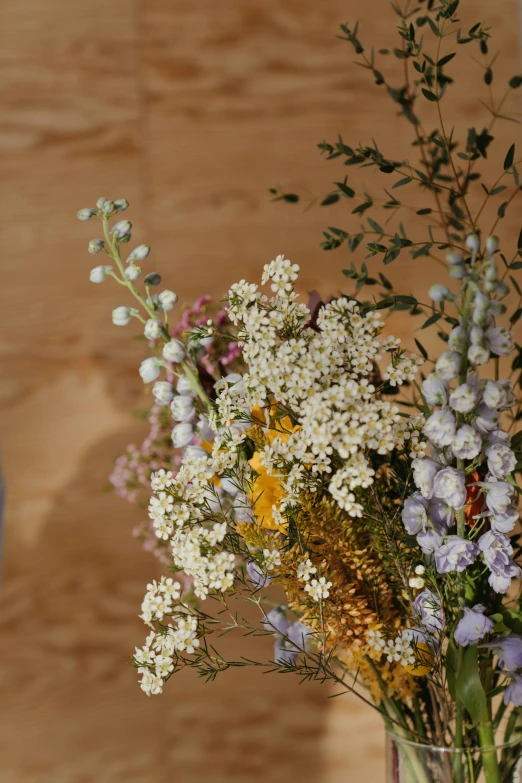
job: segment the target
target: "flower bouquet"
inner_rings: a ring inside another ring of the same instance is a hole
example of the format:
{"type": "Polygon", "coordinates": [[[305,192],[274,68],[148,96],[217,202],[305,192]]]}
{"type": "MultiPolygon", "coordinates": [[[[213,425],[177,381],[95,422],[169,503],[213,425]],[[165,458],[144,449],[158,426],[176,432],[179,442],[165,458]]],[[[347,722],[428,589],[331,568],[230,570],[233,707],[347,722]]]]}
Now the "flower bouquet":
{"type": "MultiPolygon", "coordinates": [[[[452,80],[447,71],[459,48],[476,45],[484,60],[485,82],[491,85],[495,57],[489,57],[489,30],[479,23],[464,34],[459,26],[457,1],[394,3],[401,45],[382,54],[397,57],[404,65],[404,84],[392,88],[359,40],[357,26],[340,28],[363,65],[386,90],[412,129],[418,165],[385,156],[375,144],[352,148],[343,141],[318,145],[329,157],[354,167],[374,167],[393,179],[391,189],[418,187],[422,203],[413,208],[428,224],[422,237],[411,239],[399,215],[408,205],[385,189],[386,225],[369,216],[379,202],[376,196],[358,193],[345,177],[323,200],[324,207],[346,198],[355,230],[329,227],[323,246],[327,251],[342,245],[389,265],[401,254],[438,261],[450,279],[429,289],[428,303],[399,291],[381,271],[373,278],[365,261],[344,271],[353,292],[323,302],[315,295],[307,305],[296,294],[299,267],[280,255],[264,267],[260,286],[243,280],[231,286],[223,311],[203,298],[174,325],[168,322],[178,297],[152,272],[137,286],[150,247],[142,245],[125,255],[133,226],[119,216],[128,202],[102,200],[77,214],[80,219],[100,218],[104,238],[90,240],[89,252],[106,254],[108,263],[90,271],[93,283],[112,278],[132,295],[135,304],[114,309],[114,324],[141,323],[151,351],[139,369],[144,383],[153,384],[152,433],[144,446],[121,457],[112,480],[118,491],[133,500],[137,486],[150,482],[149,524],[140,532],[169,569],[166,576],[148,585],[141,616],[151,631],[133,658],[145,694],[160,694],[171,676],[187,665],[209,680],[233,666],[257,665],[335,684],[380,711],[389,737],[389,780],[397,783],[519,780],[522,749],[522,607],[517,474],[522,468],[522,436],[515,433],[522,407],[514,389],[520,390],[522,351],[510,331],[522,313],[522,292],[513,274],[522,267],[522,237],[502,253],[494,230],[521,188],[512,144],[494,183],[482,184],[483,204],[472,208],[473,189],[480,188],[477,166],[493,142],[492,129],[511,91],[522,85],[522,77],[513,77],[498,104],[491,98],[491,124],[480,133],[472,127],[462,148],[446,129],[440,104],[452,80]],[[274,636],[272,661],[226,660],[214,639],[228,632],[274,636]],[[436,330],[443,347],[433,357],[416,338],[418,354],[405,349],[387,330],[381,312],[407,314],[419,328],[436,330]],[[505,192],[491,225],[483,226],[491,202],[505,192]],[[422,109],[436,110],[437,127],[426,129],[422,109]],[[258,623],[241,609],[244,601],[259,613],[258,623]],[[520,301],[513,307],[507,278],[520,301]]],[[[274,198],[295,204],[300,196],[273,190],[274,198]]]]}

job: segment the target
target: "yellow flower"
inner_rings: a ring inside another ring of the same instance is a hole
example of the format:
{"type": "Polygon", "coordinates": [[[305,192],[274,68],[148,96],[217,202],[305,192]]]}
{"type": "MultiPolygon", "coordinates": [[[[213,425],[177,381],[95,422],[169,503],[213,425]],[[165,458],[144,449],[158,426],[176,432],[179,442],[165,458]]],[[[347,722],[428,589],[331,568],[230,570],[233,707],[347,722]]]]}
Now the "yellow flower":
{"type": "Polygon", "coordinates": [[[432,649],[425,642],[417,642],[415,645],[415,653],[416,659],[414,663],[403,668],[415,677],[424,676],[430,673],[433,667],[435,655],[432,649]]]}
{"type": "Polygon", "coordinates": [[[253,509],[258,525],[263,528],[282,532],[286,532],[286,524],[282,524],[274,519],[273,506],[278,512],[280,509],[280,503],[284,495],[283,487],[279,478],[273,475],[268,475],[266,467],[261,462],[259,452],[255,452],[249,463],[250,465],[259,475],[255,477],[251,491],[249,493],[249,498],[253,505],[253,509]]]}
{"type": "MultiPolygon", "coordinates": [[[[249,498],[253,505],[254,514],[258,525],[262,528],[286,533],[287,523],[279,518],[274,518],[280,510],[281,501],[285,495],[280,478],[275,475],[269,475],[266,468],[261,462],[260,454],[257,450],[248,463],[258,475],[254,478],[252,489],[249,493],[249,498]]],[[[294,427],[289,416],[286,416],[277,420],[263,433],[270,444],[277,438],[286,441],[294,431],[298,431],[301,427],[294,427]]],[[[252,415],[261,423],[265,424],[265,416],[263,410],[257,406],[252,409],[252,415]]],[[[272,415],[276,412],[277,408],[273,405],[269,411],[272,415]]]]}

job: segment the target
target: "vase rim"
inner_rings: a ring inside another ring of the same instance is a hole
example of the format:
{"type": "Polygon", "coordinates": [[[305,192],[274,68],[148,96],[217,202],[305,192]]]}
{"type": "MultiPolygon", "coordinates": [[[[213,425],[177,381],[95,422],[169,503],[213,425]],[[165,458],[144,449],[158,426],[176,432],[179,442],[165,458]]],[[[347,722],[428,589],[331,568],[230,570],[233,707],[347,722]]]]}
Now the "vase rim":
{"type": "Polygon", "coordinates": [[[446,746],[438,746],[406,739],[400,736],[389,729],[385,729],[386,735],[396,742],[416,748],[423,748],[427,750],[435,751],[441,753],[464,753],[468,750],[475,752],[479,751],[484,752],[491,750],[497,751],[506,748],[510,748],[518,745],[522,745],[522,737],[519,733],[515,739],[488,746],[482,746],[478,745],[471,748],[463,748],[459,749],[446,746]]]}

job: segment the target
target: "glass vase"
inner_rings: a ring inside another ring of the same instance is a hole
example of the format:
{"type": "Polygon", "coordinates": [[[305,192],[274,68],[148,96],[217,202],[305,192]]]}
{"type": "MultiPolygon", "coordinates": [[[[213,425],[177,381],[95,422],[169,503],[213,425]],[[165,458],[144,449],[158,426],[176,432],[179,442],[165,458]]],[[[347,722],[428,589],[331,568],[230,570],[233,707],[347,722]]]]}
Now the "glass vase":
{"type": "Polygon", "coordinates": [[[481,747],[458,750],[451,748],[430,746],[406,740],[387,731],[386,764],[387,774],[385,783],[522,783],[522,740],[519,735],[512,741],[492,747],[481,747]]]}

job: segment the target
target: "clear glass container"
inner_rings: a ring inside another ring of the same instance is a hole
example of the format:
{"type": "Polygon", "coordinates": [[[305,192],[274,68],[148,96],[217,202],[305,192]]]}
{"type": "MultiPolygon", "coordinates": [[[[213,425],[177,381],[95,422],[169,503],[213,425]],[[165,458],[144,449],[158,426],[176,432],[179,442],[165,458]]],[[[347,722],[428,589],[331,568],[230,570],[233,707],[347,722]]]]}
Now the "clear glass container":
{"type": "Polygon", "coordinates": [[[386,765],[387,771],[386,783],[522,783],[522,740],[519,733],[516,738],[504,744],[486,748],[472,748],[463,750],[425,745],[403,739],[387,731],[386,765]]]}

